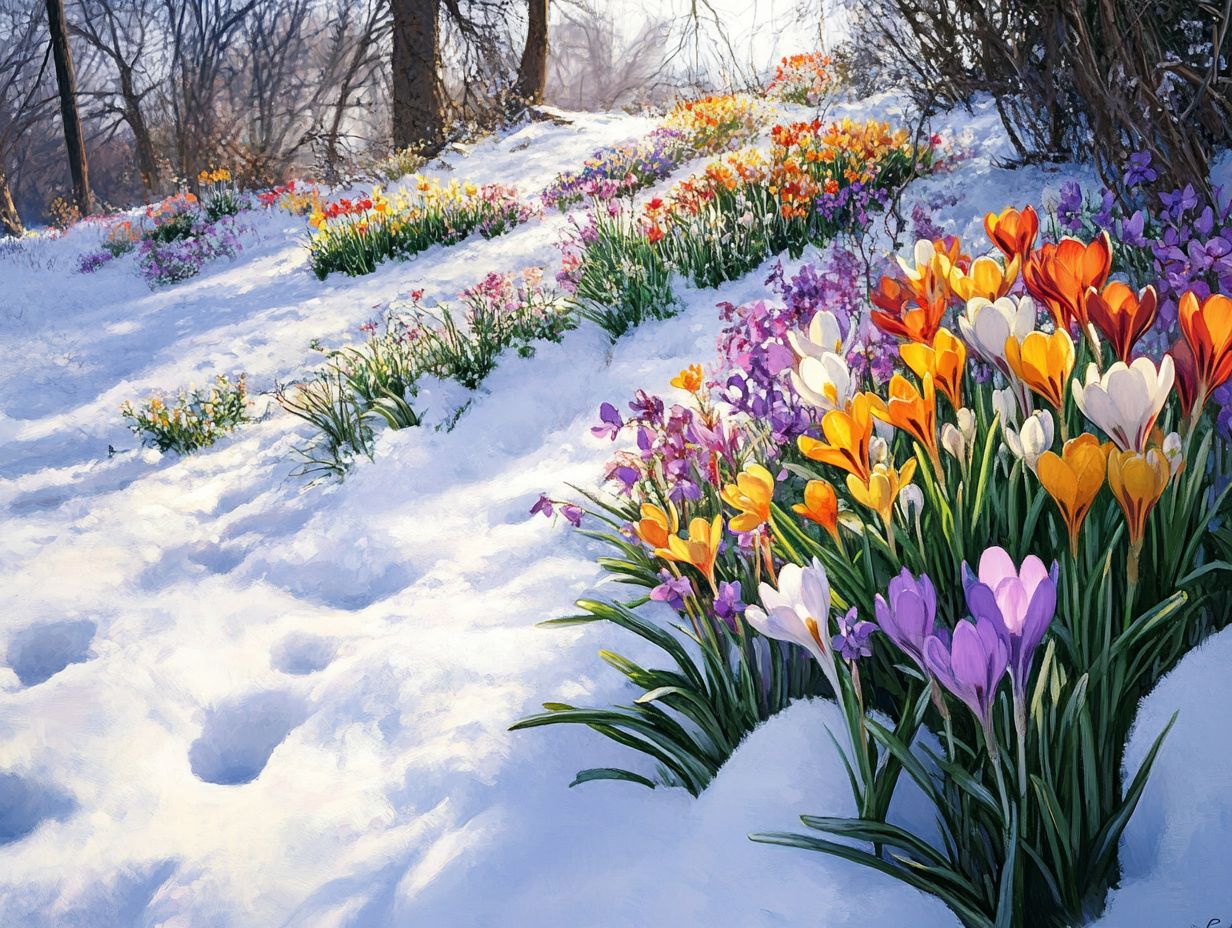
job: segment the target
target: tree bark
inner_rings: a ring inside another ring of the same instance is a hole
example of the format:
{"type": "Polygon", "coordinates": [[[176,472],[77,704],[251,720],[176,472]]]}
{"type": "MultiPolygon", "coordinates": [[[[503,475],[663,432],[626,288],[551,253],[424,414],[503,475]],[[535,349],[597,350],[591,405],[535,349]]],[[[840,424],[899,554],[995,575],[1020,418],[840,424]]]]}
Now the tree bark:
{"type": "Polygon", "coordinates": [[[515,104],[536,105],[542,103],[547,80],[548,48],[548,0],[528,0],[528,31],[514,90],[515,104]]]}
{"type": "Polygon", "coordinates": [[[82,218],[93,213],[92,195],[89,183],[88,166],[81,123],[76,100],[75,76],[64,13],[63,0],[46,0],[49,31],[59,90],[61,114],[75,202],[82,218]]]}
{"type": "Polygon", "coordinates": [[[439,0],[391,0],[393,25],[392,60],[392,135],[395,148],[420,147],[426,155],[434,155],[443,147],[445,136],[444,100],[440,77],[441,71],[439,9],[439,0]]]}
{"type": "Polygon", "coordinates": [[[24,226],[14,203],[6,175],[0,171],[0,231],[10,236],[19,237],[24,234],[24,226]]]}

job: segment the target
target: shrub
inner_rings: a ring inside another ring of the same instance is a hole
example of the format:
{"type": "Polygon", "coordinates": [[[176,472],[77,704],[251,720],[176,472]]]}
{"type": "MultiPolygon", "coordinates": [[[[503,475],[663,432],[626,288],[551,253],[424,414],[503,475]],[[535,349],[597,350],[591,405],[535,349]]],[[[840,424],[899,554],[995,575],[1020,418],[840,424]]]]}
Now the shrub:
{"type": "Polygon", "coordinates": [[[224,375],[217,376],[211,386],[204,388],[191,387],[181,391],[173,402],[162,396],[153,396],[137,408],[130,401],[123,404],[120,411],[130,428],[142,441],[143,445],[184,455],[211,445],[246,419],[248,403],[245,376],[241,374],[234,382],[224,375]]]}
{"type": "Polygon", "coordinates": [[[341,479],[351,467],[357,455],[363,455],[371,461],[373,433],[348,379],[336,366],[328,365],[306,382],[276,389],[275,399],[283,409],[314,426],[318,433],[307,445],[295,450],[302,461],[294,476],[311,476],[314,481],[332,476],[341,479]]]}
{"type": "Polygon", "coordinates": [[[198,213],[196,196],[190,192],[182,192],[165,198],[158,203],[146,206],[145,217],[149,225],[145,234],[145,239],[160,244],[166,244],[191,237],[198,213]]]}
{"type": "Polygon", "coordinates": [[[369,170],[370,175],[386,183],[391,183],[409,174],[414,174],[422,170],[427,161],[423,153],[423,145],[413,145],[400,149],[396,149],[387,156],[372,163],[369,170]]]}

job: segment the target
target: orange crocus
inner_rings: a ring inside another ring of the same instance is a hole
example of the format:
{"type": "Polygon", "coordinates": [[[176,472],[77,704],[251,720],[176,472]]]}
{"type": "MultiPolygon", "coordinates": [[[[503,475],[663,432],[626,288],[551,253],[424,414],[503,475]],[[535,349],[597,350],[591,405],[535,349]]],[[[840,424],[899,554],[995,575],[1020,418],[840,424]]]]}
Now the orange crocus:
{"type": "Polygon", "coordinates": [[[650,547],[657,548],[667,547],[669,537],[677,532],[679,527],[679,519],[674,505],[669,501],[667,511],[651,503],[643,503],[640,508],[641,518],[634,528],[639,538],[650,547]]]}
{"type": "Polygon", "coordinates": [[[1024,268],[1024,282],[1029,293],[1048,307],[1058,327],[1066,327],[1074,320],[1085,329],[1087,324],[1086,295],[1091,288],[1102,289],[1111,271],[1111,243],[1107,232],[1102,232],[1089,244],[1068,236],[1057,243],[1046,243],[1031,253],[1024,268]]]}
{"type": "Polygon", "coordinates": [[[1212,391],[1220,386],[1232,376],[1232,300],[1221,294],[1211,295],[1200,303],[1195,293],[1188,291],[1181,298],[1178,305],[1178,318],[1183,338],[1191,352],[1199,386],[1195,402],[1200,408],[1212,391]]]}
{"type": "Polygon", "coordinates": [[[1154,286],[1148,286],[1140,293],[1136,293],[1125,283],[1115,281],[1110,283],[1100,292],[1093,288],[1087,290],[1086,307],[1089,320],[1108,340],[1119,359],[1127,364],[1131,362],[1133,347],[1153,323],[1157,314],[1158,304],[1157,295],[1154,286]]]}
{"type": "Polygon", "coordinates": [[[931,342],[944,316],[949,298],[949,291],[939,270],[930,265],[922,270],[920,280],[908,281],[897,277],[883,276],[870,295],[870,300],[876,308],[871,311],[870,318],[881,331],[892,336],[925,343],[931,342]]]}
{"type": "Polygon", "coordinates": [[[990,240],[1010,260],[1017,258],[1020,262],[1025,261],[1033,247],[1038,234],[1039,224],[1038,215],[1032,206],[1028,205],[1021,211],[1013,207],[1007,207],[999,214],[988,212],[984,219],[985,230],[990,240]]]}
{"type": "Polygon", "coordinates": [[[1059,328],[1049,335],[1036,331],[1030,332],[1020,341],[1012,336],[1007,338],[1005,348],[1007,363],[1016,378],[1047,401],[1062,414],[1065,387],[1075,365],[1075,349],[1073,341],[1064,328],[1059,328]]]}
{"type": "Polygon", "coordinates": [[[692,364],[679,372],[670,382],[670,385],[694,394],[700,389],[703,381],[703,374],[701,364],[692,364]]]}
{"type": "Polygon", "coordinates": [[[1139,548],[1144,537],[1146,520],[1166,489],[1171,475],[1170,463],[1160,449],[1152,447],[1145,452],[1113,450],[1108,459],[1108,483],[1124,514],[1129,531],[1131,548],[1139,548]]]}
{"type": "Polygon", "coordinates": [[[1071,551],[1077,557],[1079,535],[1086,517],[1104,482],[1110,443],[1103,446],[1093,434],[1085,433],[1065,443],[1059,456],[1050,450],[1043,453],[1038,459],[1035,470],[1037,477],[1054,501],[1068,529],[1071,551]]]}
{"type": "Polygon", "coordinates": [[[710,523],[704,518],[692,518],[689,527],[689,537],[686,541],[677,534],[671,534],[667,539],[667,545],[657,548],[654,553],[665,560],[692,565],[707,578],[713,590],[715,586],[714,575],[714,568],[722,535],[723,524],[721,515],[716,515],[710,523]]]}
{"type": "MultiPolygon", "coordinates": [[[[1180,403],[1182,416],[1188,419],[1197,405],[1202,388],[1199,379],[1199,374],[1194,354],[1183,337],[1175,341],[1169,349],[1168,354],[1172,357],[1175,371],[1175,387],[1180,403]]],[[[1206,397],[1203,393],[1202,398],[1204,403],[1206,397]]]]}
{"type": "Polygon", "coordinates": [[[730,530],[739,533],[751,532],[768,521],[775,482],[773,475],[763,465],[752,463],[737,475],[735,484],[726,485],[721,494],[722,500],[739,511],[739,515],[732,518],[729,523],[730,530]]]}
{"type": "Polygon", "coordinates": [[[931,375],[937,387],[947,398],[955,410],[962,408],[962,380],[966,357],[966,345],[945,328],[941,328],[937,332],[931,345],[916,343],[900,345],[900,355],[911,370],[922,379],[927,375],[931,375]]]}
{"type": "Polygon", "coordinates": [[[873,407],[873,414],[882,420],[909,434],[927,449],[937,474],[941,473],[940,459],[937,440],[935,388],[932,375],[926,373],[922,378],[922,391],[900,374],[893,375],[889,387],[889,402],[883,402],[878,398],[873,407]]]}
{"type": "Polygon", "coordinates": [[[803,504],[794,504],[792,508],[795,513],[802,517],[815,522],[829,532],[837,543],[838,539],[838,502],[834,486],[828,480],[809,480],[804,489],[803,504]]]}
{"type": "Polygon", "coordinates": [[[875,398],[872,394],[862,393],[856,396],[847,408],[831,410],[822,418],[821,430],[825,440],[821,441],[806,435],[798,437],[799,450],[809,459],[839,467],[858,477],[862,482],[867,482],[870,474],[869,449],[873,429],[872,414],[872,402],[875,398]]]}

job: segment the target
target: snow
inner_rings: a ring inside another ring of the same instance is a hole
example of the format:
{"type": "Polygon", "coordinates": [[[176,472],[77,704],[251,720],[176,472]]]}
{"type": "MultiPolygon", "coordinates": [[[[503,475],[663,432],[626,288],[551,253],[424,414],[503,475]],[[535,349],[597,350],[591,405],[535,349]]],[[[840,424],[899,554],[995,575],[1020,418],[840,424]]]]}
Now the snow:
{"type": "MultiPolygon", "coordinates": [[[[75,273],[75,256],[95,243],[88,227],[0,256],[0,653],[0,924],[30,926],[539,926],[897,924],[941,928],[957,924],[940,903],[842,860],[747,841],[749,831],[795,830],[799,814],[849,814],[847,782],[823,729],[837,718],[825,702],[798,703],[751,735],[702,797],[608,782],[567,789],[577,769],[639,762],[592,732],[552,729],[510,734],[508,725],[550,698],[600,705],[622,697],[617,677],[596,657],[599,647],[638,649],[601,625],[548,631],[534,626],[584,595],[607,595],[590,540],[527,512],[541,491],[568,497],[567,484],[594,486],[611,446],[588,433],[599,403],[662,385],[687,362],[710,362],[719,325],[714,303],[764,296],[762,271],[712,292],[681,287],[687,308],[678,318],[646,324],[614,345],[590,326],[526,359],[504,358],[452,432],[423,428],[381,433],[374,462],[360,462],[344,483],[307,490],[289,475],[306,429],[271,403],[269,390],[304,373],[317,358],[308,341],[346,341],[380,304],[417,286],[444,300],[490,271],[554,262],[560,216],[383,266],[370,277],[314,279],[307,270],[302,219],[257,214],[238,260],[210,265],[198,278],[151,293],[124,258],[90,276],[75,273]],[[117,414],[121,401],[244,369],[266,417],[186,460],[139,450],[117,414]]],[[[1128,758],[1134,765],[1173,710],[1181,713],[1125,841],[1126,881],[1100,925],[1134,928],[1232,918],[1223,866],[1232,820],[1232,722],[1216,708],[1232,701],[1227,632],[1196,651],[1146,700],[1128,758]]],[[[987,105],[950,121],[976,154],[953,174],[917,182],[911,196],[954,199],[935,214],[952,232],[975,237],[984,210],[1041,196],[1077,173],[995,167],[1009,152],[987,105]]],[[[643,132],[650,123],[635,117],[586,115],[565,126],[541,123],[448,156],[451,176],[537,188],[598,146],[643,132]]],[[[448,416],[457,391],[430,396],[429,422],[448,416]]],[[[928,817],[907,798],[894,814],[925,828],[928,817]]],[[[890,113],[898,103],[886,97],[849,111],[890,113]]]]}

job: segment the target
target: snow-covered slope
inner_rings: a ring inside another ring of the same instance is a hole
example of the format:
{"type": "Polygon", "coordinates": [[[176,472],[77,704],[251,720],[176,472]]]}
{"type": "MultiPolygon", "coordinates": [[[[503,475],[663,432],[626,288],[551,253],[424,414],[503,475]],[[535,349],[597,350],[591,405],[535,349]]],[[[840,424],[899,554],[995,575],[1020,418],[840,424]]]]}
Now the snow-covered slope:
{"type": "MultiPolygon", "coordinates": [[[[559,216],[385,266],[367,278],[318,281],[307,272],[302,220],[257,215],[241,256],[174,287],[150,293],[123,259],[90,276],[75,273],[75,255],[94,244],[87,228],[0,258],[0,926],[32,926],[605,926],[956,925],[944,907],[883,877],[833,859],[747,842],[747,831],[792,828],[798,814],[850,812],[845,778],[823,731],[833,707],[801,703],[755,732],[703,796],[610,783],[565,788],[578,768],[631,762],[620,749],[585,731],[506,731],[546,698],[600,704],[618,696],[616,677],[595,656],[599,646],[626,646],[605,629],[538,630],[533,623],[563,613],[600,581],[591,542],[527,512],[541,490],[567,496],[566,483],[594,486],[611,447],[588,434],[598,404],[662,385],[686,363],[710,361],[719,325],[714,303],[764,296],[760,272],[717,291],[689,291],[680,317],[643,326],[614,346],[589,326],[527,359],[505,358],[452,433],[417,428],[380,436],[375,462],[361,462],[343,484],[308,490],[288,476],[303,429],[261,396],[271,415],[187,460],[138,451],[116,412],[123,400],[242,369],[258,391],[300,375],[317,358],[308,341],[344,339],[382,303],[415,287],[446,299],[488,273],[554,262],[559,216]]],[[[1232,829],[1232,727],[1219,708],[1232,702],[1227,633],[1189,657],[1146,703],[1134,761],[1172,710],[1182,710],[1125,844],[1126,880],[1102,924],[1118,928],[1232,921],[1232,891],[1221,874],[1232,829]]],[[[451,157],[453,176],[537,188],[600,145],[646,131],[643,119],[585,115],[569,126],[535,125],[451,157]]],[[[984,110],[952,128],[975,152],[955,173],[918,183],[913,196],[947,195],[958,202],[936,213],[951,231],[973,238],[985,209],[1042,198],[1060,176],[992,166],[1004,149],[994,117],[984,110]]]]}

